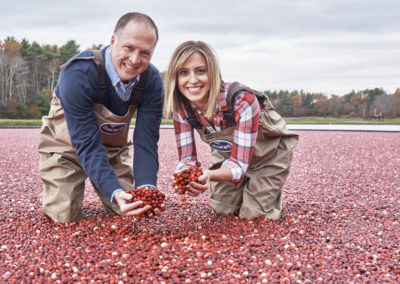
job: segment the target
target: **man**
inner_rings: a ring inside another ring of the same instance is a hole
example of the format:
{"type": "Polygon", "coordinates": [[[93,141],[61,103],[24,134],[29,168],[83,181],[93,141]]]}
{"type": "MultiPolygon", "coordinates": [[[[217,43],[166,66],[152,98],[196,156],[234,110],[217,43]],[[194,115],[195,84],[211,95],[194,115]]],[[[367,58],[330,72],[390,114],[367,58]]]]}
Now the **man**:
{"type": "Polygon", "coordinates": [[[158,40],[158,29],[151,18],[141,13],[129,13],[122,16],[118,21],[111,39],[111,45],[100,51],[85,51],[71,58],[64,67],[60,75],[52,100],[49,115],[44,117],[39,139],[39,174],[43,182],[43,206],[44,214],[56,222],[73,222],[79,220],[84,193],[85,179],[89,178],[101,200],[106,214],[131,215],[138,215],[150,210],[150,205],[139,209],[143,202],[128,203],[132,196],[124,191],[134,187],[139,188],[145,186],[156,187],[158,168],[158,142],[164,96],[163,82],[159,72],[150,62],[155,47],[158,40]],[[130,120],[137,109],[137,118],[133,137],[134,151],[134,165],[133,172],[129,152],[131,144],[128,138],[130,120]]]}

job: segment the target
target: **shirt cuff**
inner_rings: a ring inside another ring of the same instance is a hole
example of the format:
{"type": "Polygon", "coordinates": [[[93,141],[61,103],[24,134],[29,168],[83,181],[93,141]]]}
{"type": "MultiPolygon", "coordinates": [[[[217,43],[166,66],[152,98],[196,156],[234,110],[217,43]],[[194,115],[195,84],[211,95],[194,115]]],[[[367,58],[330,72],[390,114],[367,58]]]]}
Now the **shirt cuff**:
{"type": "Polygon", "coordinates": [[[238,165],[230,160],[227,160],[223,162],[222,166],[229,168],[232,174],[232,181],[235,185],[239,185],[241,182],[243,178],[244,172],[242,168],[238,165]]]}
{"type": "Polygon", "coordinates": [[[178,164],[175,170],[175,171],[179,171],[182,167],[189,166],[193,167],[193,165],[194,167],[196,163],[197,162],[189,159],[183,159],[185,160],[181,160],[178,164]]]}
{"type": "Polygon", "coordinates": [[[151,184],[146,184],[142,185],[136,188],[140,188],[147,187],[156,188],[156,186],[151,184]]]}
{"type": "Polygon", "coordinates": [[[116,204],[116,201],[114,200],[114,196],[117,192],[122,191],[124,191],[124,189],[118,189],[114,191],[111,197],[111,202],[115,204],[116,204]]]}

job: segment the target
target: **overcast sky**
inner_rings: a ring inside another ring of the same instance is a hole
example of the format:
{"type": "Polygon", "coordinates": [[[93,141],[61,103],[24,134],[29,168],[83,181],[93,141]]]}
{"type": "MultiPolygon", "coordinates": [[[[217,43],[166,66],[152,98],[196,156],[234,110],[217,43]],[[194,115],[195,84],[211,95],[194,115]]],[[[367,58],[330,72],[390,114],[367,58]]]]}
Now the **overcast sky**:
{"type": "Polygon", "coordinates": [[[192,1],[166,0],[115,0],[111,1],[99,0],[70,0],[66,1],[34,0],[0,1],[0,40],[4,40],[7,36],[13,36],[18,40],[25,38],[31,43],[64,45],[68,40],[74,39],[83,50],[95,44],[109,44],[114,27],[119,17],[127,12],[136,11],[145,13],[152,17],[159,29],[160,39],[155,51],[152,61],[161,71],[165,71],[172,52],[182,42],[188,40],[201,40],[211,45],[217,53],[225,81],[239,81],[256,89],[263,90],[303,90],[307,92],[321,92],[327,95],[341,95],[368,88],[382,88],[391,95],[400,85],[400,0],[245,0],[214,0],[192,1]]]}

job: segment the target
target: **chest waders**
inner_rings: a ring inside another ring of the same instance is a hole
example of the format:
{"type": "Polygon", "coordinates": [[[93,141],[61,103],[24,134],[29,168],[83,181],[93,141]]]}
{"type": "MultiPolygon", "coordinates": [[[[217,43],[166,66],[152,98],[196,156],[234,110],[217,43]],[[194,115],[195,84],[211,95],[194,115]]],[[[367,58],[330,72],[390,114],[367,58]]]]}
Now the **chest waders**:
{"type": "MultiPolygon", "coordinates": [[[[44,116],[39,138],[39,174],[43,183],[43,213],[56,222],[73,222],[78,221],[81,215],[81,207],[84,195],[85,181],[88,177],[82,168],[78,160],[75,148],[72,146],[63,110],[59,100],[53,92],[50,110],[48,116],[44,116]]],[[[115,115],[102,104],[107,90],[103,65],[103,57],[101,51],[93,50],[93,56],[77,58],[73,60],[95,60],[100,84],[100,93],[99,98],[93,106],[98,122],[98,126],[109,162],[124,189],[131,189],[134,185],[134,178],[132,166],[132,160],[129,154],[132,144],[128,137],[130,124],[132,117],[136,111],[148,74],[148,70],[141,74],[140,79],[134,88],[131,95],[131,103],[126,114],[122,116],[115,115]]],[[[93,186],[101,200],[106,214],[122,214],[117,204],[113,204],[98,188],[91,180],[93,186]]],[[[72,61],[69,61],[60,68],[63,68],[72,61]]]]}
{"type": "Polygon", "coordinates": [[[260,104],[261,110],[257,137],[253,153],[248,168],[245,172],[243,182],[238,186],[230,182],[211,182],[210,205],[214,213],[224,215],[238,213],[240,218],[251,218],[263,216],[270,219],[278,219],[282,210],[282,189],[288,175],[292,159],[292,152],[298,141],[298,135],[288,130],[285,121],[274,109],[267,96],[238,83],[233,83],[228,90],[227,101],[228,111],[223,114],[228,123],[228,127],[222,131],[208,134],[204,132],[192,111],[188,111],[189,115],[188,122],[198,131],[201,139],[212,147],[211,165],[210,169],[219,169],[225,160],[229,159],[231,153],[228,145],[232,143],[236,123],[234,119],[233,108],[235,94],[242,89],[255,94],[260,104]]]}

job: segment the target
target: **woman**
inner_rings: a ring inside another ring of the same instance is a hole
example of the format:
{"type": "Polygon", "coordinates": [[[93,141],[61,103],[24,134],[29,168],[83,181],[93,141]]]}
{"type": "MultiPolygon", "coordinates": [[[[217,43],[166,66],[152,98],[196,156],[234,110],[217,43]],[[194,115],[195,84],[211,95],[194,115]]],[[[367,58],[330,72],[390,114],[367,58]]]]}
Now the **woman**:
{"type": "Polygon", "coordinates": [[[237,83],[223,83],[216,56],[208,45],[200,41],[187,41],[178,46],[172,56],[165,78],[166,99],[164,113],[166,117],[173,112],[175,130],[179,159],[176,171],[180,171],[195,164],[197,159],[193,129],[197,130],[202,140],[212,147],[212,165],[209,170],[204,170],[198,183],[192,182],[188,187],[188,195],[196,196],[205,191],[210,189],[210,204],[214,213],[223,215],[237,214],[242,218],[251,218],[263,216],[270,219],[278,219],[282,208],[282,188],[287,178],[292,158],[292,151],[298,140],[298,135],[287,130],[285,121],[274,109],[267,96],[237,83]]]}

